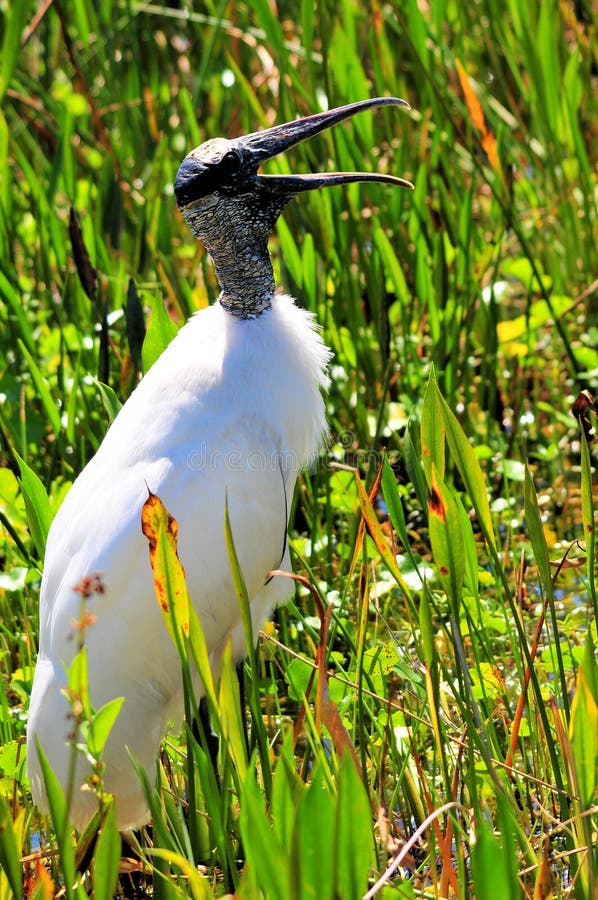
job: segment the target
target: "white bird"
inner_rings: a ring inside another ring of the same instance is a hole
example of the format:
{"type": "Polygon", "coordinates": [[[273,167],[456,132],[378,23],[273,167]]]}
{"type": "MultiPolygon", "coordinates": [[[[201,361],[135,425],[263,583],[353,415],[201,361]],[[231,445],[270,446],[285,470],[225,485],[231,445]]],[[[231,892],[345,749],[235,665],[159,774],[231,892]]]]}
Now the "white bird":
{"type": "Polygon", "coordinates": [[[170,721],[179,724],[184,714],[180,662],[155,599],[147,542],[141,530],[141,510],[150,488],[179,522],[179,554],[186,571],[189,592],[201,622],[215,674],[229,637],[237,662],[246,655],[243,631],[224,538],[224,510],[227,497],[233,537],[250,599],[255,635],[274,607],[288,599],[292,582],[284,577],[267,578],[271,569],[291,569],[285,540],[288,514],[298,471],[316,455],[325,434],[325,412],[321,391],[327,387],[329,354],[312,315],[296,306],[290,296],[276,294],[267,243],[281,210],[290,198],[301,191],[358,181],[374,181],[413,187],[408,182],[385,174],[341,173],[271,176],[257,174],[261,163],[361,110],[388,105],[410,108],[405,101],[390,97],[365,100],[237,138],[209,140],[192,151],[182,163],[175,181],[175,198],[188,225],[212,257],[221,290],[217,303],[193,315],[144,377],[112,423],[98,451],[73,484],[53,522],[48,536],[40,601],[40,647],[30,703],[27,750],[28,772],[34,801],[43,811],[49,809],[37,749],[38,740],[64,790],[74,775],[69,817],[80,831],[98,806],[92,791],[80,789],[90,772],[82,753],[72,754],[72,717],[65,695],[66,671],[77,651],[76,622],[80,618],[82,581],[102,584],[86,604],[95,621],[86,628],[90,697],[95,709],[118,696],[125,699],[105,748],[105,788],[114,795],[120,830],[134,829],[149,820],[146,799],[130,759],[130,753],[153,778],[157,749],[170,721]]]}

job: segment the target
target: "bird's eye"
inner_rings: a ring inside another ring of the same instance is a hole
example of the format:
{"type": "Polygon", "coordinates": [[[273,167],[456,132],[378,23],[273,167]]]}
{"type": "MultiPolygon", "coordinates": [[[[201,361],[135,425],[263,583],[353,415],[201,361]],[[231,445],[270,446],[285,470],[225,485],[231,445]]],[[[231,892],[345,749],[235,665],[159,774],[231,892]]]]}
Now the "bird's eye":
{"type": "Polygon", "coordinates": [[[236,174],[240,169],[242,160],[240,155],[237,151],[233,150],[226,153],[223,157],[218,167],[223,174],[232,175],[236,174]]]}

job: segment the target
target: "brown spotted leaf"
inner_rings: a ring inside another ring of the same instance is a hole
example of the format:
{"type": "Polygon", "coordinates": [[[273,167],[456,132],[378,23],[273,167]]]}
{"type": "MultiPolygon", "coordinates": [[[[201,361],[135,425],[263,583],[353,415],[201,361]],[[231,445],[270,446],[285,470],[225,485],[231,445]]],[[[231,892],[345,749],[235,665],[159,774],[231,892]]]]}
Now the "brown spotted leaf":
{"type": "Polygon", "coordinates": [[[438,478],[436,467],[432,465],[430,492],[428,507],[430,540],[435,563],[437,567],[442,586],[455,612],[458,610],[463,586],[465,569],[465,552],[458,501],[448,487],[438,478]]]}
{"type": "Polygon", "coordinates": [[[177,548],[178,524],[162,503],[160,499],[148,489],[148,498],[143,505],[141,518],[142,530],[148,540],[150,561],[153,572],[155,593],[163,614],[166,625],[176,645],[179,646],[180,631],[187,638],[189,634],[189,598],[187,590],[184,569],[178,557],[177,548]]]}
{"type": "Polygon", "coordinates": [[[142,531],[148,540],[150,561],[153,572],[155,593],[162,612],[166,626],[185,666],[192,662],[200,676],[209,705],[211,720],[217,728],[219,724],[218,708],[208,650],[200,621],[188,594],[184,568],[177,554],[178,523],[165,507],[159,498],[148,489],[148,497],[143,506],[141,518],[142,531]]]}

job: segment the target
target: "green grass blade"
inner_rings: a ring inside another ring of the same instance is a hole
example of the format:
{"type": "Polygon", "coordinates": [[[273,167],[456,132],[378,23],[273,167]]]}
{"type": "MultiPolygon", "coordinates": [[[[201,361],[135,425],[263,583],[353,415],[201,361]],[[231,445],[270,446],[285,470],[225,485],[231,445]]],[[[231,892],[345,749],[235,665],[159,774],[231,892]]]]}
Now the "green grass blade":
{"type": "Polygon", "coordinates": [[[144,374],[148,371],[177,333],[178,329],[176,325],[169,315],[160,294],[153,298],[152,313],[143,342],[141,354],[144,374]]]}
{"type": "Polygon", "coordinates": [[[52,770],[41,745],[38,743],[37,748],[52,821],[55,830],[62,872],[64,877],[64,885],[67,898],[74,898],[77,894],[73,887],[76,881],[75,852],[68,820],[67,801],[57,778],[52,770]]]}
{"type": "Polygon", "coordinates": [[[112,900],[115,894],[118,881],[121,852],[121,840],[116,818],[115,804],[111,800],[103,817],[101,829],[98,837],[93,860],[94,897],[98,900],[112,900]]]}
{"type": "Polygon", "coordinates": [[[491,515],[487,489],[479,462],[471,445],[453,413],[444,399],[440,395],[440,399],[445,427],[446,438],[453,459],[457,467],[476,512],[486,540],[490,545],[492,550],[496,552],[496,539],[491,515]]]}
{"type": "Polygon", "coordinates": [[[595,621],[598,621],[598,598],[596,588],[596,524],[592,480],[592,468],[588,444],[584,431],[581,435],[581,489],[582,523],[585,538],[587,563],[587,574],[590,598],[592,603],[595,621]]]}
{"type": "Polygon", "coordinates": [[[21,855],[9,806],[4,797],[0,795],[0,866],[7,878],[15,900],[19,900],[22,896],[22,876],[20,860],[21,855]]]}
{"type": "Polygon", "coordinates": [[[592,642],[589,640],[582,665],[578,670],[576,687],[571,706],[571,715],[569,731],[578,788],[584,809],[589,809],[595,797],[598,768],[598,702],[595,694],[592,690],[592,682],[595,678],[596,669],[592,642]]]}
{"type": "Polygon", "coordinates": [[[231,755],[234,767],[235,777],[239,779],[242,784],[245,780],[248,766],[246,746],[242,715],[239,700],[239,685],[232,656],[232,644],[228,641],[223,657],[219,689],[219,697],[218,701],[222,734],[231,755]]]}
{"type": "Polygon", "coordinates": [[[260,705],[257,658],[256,654],[250,605],[245,582],[236,551],[230,522],[227,499],[225,505],[225,511],[224,534],[233,582],[239,605],[239,610],[244,632],[247,654],[250,660],[251,674],[251,692],[250,697],[253,721],[253,732],[260,751],[264,788],[268,797],[271,793],[271,781],[272,777],[268,749],[268,740],[260,710],[260,705]]]}
{"type": "Polygon", "coordinates": [[[10,84],[12,74],[18,59],[22,35],[31,10],[32,4],[31,0],[24,0],[10,5],[4,14],[4,31],[0,61],[0,102],[1,102],[10,84]]]}
{"type": "MultiPolygon", "coordinates": [[[[294,853],[292,868],[297,870],[299,876],[294,887],[294,895],[301,900],[330,900],[339,894],[335,881],[335,826],[337,798],[332,794],[322,767],[318,765],[314,770],[309,788],[304,791],[296,807],[296,817],[292,845],[294,853]]],[[[295,810],[291,809],[291,816],[295,810]]]]}
{"type": "Polygon", "coordinates": [[[338,800],[334,846],[335,860],[335,896],[348,897],[361,897],[366,890],[373,853],[373,836],[371,807],[365,788],[353,760],[348,753],[344,753],[340,764],[338,776],[338,800]]]}
{"type": "Polygon", "coordinates": [[[20,482],[26,508],[28,522],[33,540],[40,560],[44,559],[47,536],[53,517],[50,501],[43,484],[37,475],[19,455],[13,450],[21,471],[21,477],[20,482]]]}
{"type": "Polygon", "coordinates": [[[445,424],[442,411],[440,394],[437,387],[434,371],[432,370],[429,378],[424,397],[421,421],[421,438],[422,460],[428,486],[432,483],[432,467],[435,466],[437,479],[443,482],[445,470],[445,424]]]}
{"type": "Polygon", "coordinates": [[[513,861],[507,854],[500,841],[494,836],[491,827],[482,819],[477,822],[477,832],[475,842],[471,854],[471,861],[474,889],[477,900],[495,900],[499,897],[505,900],[521,900],[521,889],[518,883],[514,893],[512,886],[512,875],[513,861]]]}
{"type": "Polygon", "coordinates": [[[28,364],[29,369],[43,407],[56,437],[61,436],[62,428],[59,408],[53,398],[46,381],[33,357],[29,352],[23,341],[19,339],[18,344],[28,364]]]}

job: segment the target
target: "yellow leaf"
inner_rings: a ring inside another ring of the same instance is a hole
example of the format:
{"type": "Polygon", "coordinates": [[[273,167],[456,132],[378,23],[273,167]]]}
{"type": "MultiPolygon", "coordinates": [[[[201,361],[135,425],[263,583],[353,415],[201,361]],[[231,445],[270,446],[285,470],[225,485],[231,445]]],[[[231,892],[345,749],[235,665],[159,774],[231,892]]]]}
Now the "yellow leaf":
{"type": "Polygon", "coordinates": [[[497,333],[498,339],[501,344],[516,340],[522,337],[526,332],[527,326],[525,316],[518,316],[517,318],[510,320],[499,322],[497,325],[497,333]]]}

